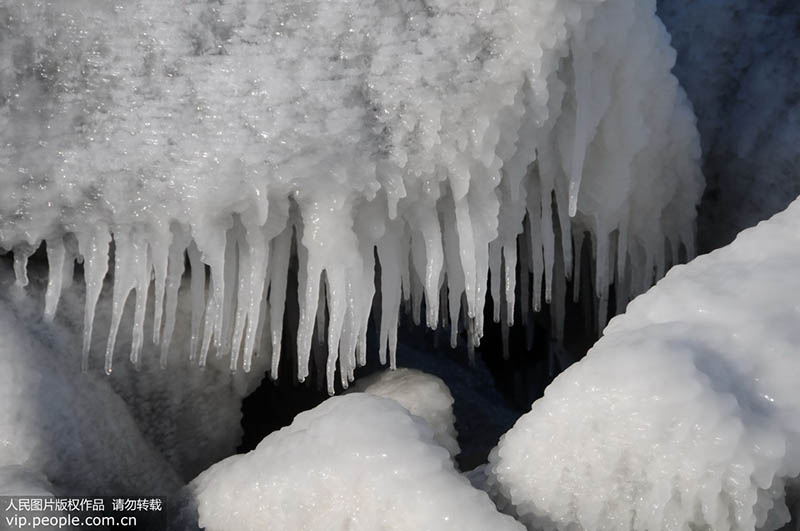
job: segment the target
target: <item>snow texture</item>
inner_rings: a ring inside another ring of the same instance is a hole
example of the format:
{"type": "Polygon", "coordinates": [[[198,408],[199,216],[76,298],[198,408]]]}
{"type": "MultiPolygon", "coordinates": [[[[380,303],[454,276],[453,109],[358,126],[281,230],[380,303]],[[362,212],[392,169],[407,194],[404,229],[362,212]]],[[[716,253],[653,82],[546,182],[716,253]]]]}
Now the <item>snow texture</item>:
{"type": "Polygon", "coordinates": [[[562,373],[492,452],[489,469],[491,489],[529,525],[546,529],[573,530],[635,529],[640,530],[775,530],[790,519],[784,499],[785,482],[800,475],[800,396],[797,391],[800,374],[800,307],[796,301],[800,288],[800,199],[782,213],[740,234],[731,245],[672,269],[663,280],[629,305],[626,313],[613,319],[586,358],[562,373]]]}
{"type": "Polygon", "coordinates": [[[454,400],[448,387],[440,378],[414,369],[399,368],[393,371],[387,370],[362,378],[354,386],[352,390],[397,401],[412,414],[425,420],[433,430],[435,441],[448,450],[453,458],[461,452],[457,440],[453,407],[454,400]]]}
{"type": "Polygon", "coordinates": [[[229,358],[230,369],[250,370],[255,350],[269,357],[272,377],[278,376],[288,262],[294,245],[299,263],[298,379],[306,379],[315,324],[328,345],[327,380],[332,393],[337,369],[344,388],[365,360],[367,324],[373,303],[375,255],[380,263],[380,357],[394,366],[400,301],[409,299],[414,317],[432,327],[449,322],[455,342],[459,326],[469,331],[470,346],[480,342],[489,275],[496,320],[513,321],[518,265],[523,317],[552,299],[556,334],[562,329],[565,280],[581,269],[571,250],[589,235],[595,258],[592,266],[598,321],[605,324],[611,282],[620,308],[679,259],[681,245],[692,256],[695,208],[701,194],[700,147],[690,107],[670,70],[676,60],[667,33],[655,14],[655,0],[430,1],[260,2],[249,0],[105,2],[82,0],[49,3],[17,0],[0,4],[0,246],[13,250],[19,285],[25,286],[27,257],[45,241],[50,270],[44,313],[51,320],[74,261],[82,259],[85,282],[83,369],[99,354],[110,373],[126,300],[135,297],[129,358],[141,365],[146,309],[153,303],[152,339],[162,345],[161,363],[168,364],[179,281],[187,252],[192,270],[190,359],[205,366],[212,350],[229,358]],[[107,274],[113,277],[113,303],[103,349],[92,349],[97,301],[107,274]]]}
{"type": "Polygon", "coordinates": [[[436,443],[430,427],[394,401],[361,393],[330,398],[314,409],[297,415],[292,425],[268,436],[251,453],[231,457],[213,466],[190,484],[198,514],[198,524],[207,531],[260,531],[266,529],[349,530],[407,530],[430,529],[485,530],[524,529],[509,516],[498,513],[488,495],[470,486],[469,482],[456,472],[447,451],[436,443]]]}
{"type": "Polygon", "coordinates": [[[706,0],[699,2],[680,0],[658,0],[658,12],[672,36],[672,42],[678,52],[675,73],[686,90],[697,114],[704,155],[704,172],[708,180],[708,189],[698,220],[700,250],[710,250],[729,243],[739,231],[748,228],[782,210],[800,194],[800,152],[797,148],[800,130],[800,3],[793,0],[706,0]]]}

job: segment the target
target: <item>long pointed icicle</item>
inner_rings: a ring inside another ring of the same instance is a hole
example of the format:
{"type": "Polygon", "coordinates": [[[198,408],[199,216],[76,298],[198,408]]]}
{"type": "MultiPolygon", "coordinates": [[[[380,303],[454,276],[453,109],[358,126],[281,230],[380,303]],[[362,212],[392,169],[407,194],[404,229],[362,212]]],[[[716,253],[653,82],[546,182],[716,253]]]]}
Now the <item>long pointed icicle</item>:
{"type": "Polygon", "coordinates": [[[108,261],[109,245],[111,238],[109,231],[104,227],[96,227],[92,234],[78,234],[78,243],[79,251],[84,260],[84,275],[86,287],[86,293],[84,317],[84,326],[81,368],[84,372],[88,371],[88,364],[95,310],[103,286],[103,282],[108,270],[108,261]]]}
{"type": "Polygon", "coordinates": [[[186,250],[188,255],[191,271],[191,303],[192,307],[191,322],[190,360],[194,361],[197,357],[201,339],[201,331],[206,295],[206,283],[205,264],[202,262],[200,253],[193,241],[186,250]]]}
{"type": "Polygon", "coordinates": [[[132,335],[132,340],[130,356],[130,360],[137,369],[140,367],[140,360],[141,352],[144,341],[144,326],[146,306],[151,282],[152,262],[149,246],[143,238],[138,237],[137,247],[140,250],[137,254],[135,265],[135,290],[136,294],[135,301],[134,321],[132,335]]]}
{"type": "Polygon", "coordinates": [[[112,373],[113,356],[118,332],[126,302],[130,293],[136,285],[136,260],[141,258],[142,250],[138,248],[138,242],[134,241],[128,233],[121,230],[117,230],[114,237],[114,270],[112,294],[111,322],[106,347],[104,368],[106,373],[112,373]]]}
{"type": "Polygon", "coordinates": [[[46,321],[52,321],[55,315],[64,282],[64,275],[66,252],[63,240],[59,238],[47,240],[46,249],[49,269],[47,290],[45,296],[45,302],[44,317],[46,321]]]}
{"type": "MultiPolygon", "coordinates": [[[[165,293],[165,306],[164,310],[165,320],[161,341],[160,364],[162,368],[166,368],[173,334],[175,326],[179,292],[185,267],[185,257],[186,249],[189,244],[189,236],[180,229],[175,229],[179,232],[174,236],[169,254],[165,293]]],[[[204,271],[202,277],[204,278],[204,271]]]]}

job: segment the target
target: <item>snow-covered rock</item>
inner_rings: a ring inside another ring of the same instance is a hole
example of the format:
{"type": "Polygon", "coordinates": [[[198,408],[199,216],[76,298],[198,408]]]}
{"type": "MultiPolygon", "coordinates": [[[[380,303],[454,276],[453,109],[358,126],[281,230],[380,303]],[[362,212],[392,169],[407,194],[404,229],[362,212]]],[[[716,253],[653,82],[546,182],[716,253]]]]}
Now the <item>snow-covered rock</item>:
{"type": "Polygon", "coordinates": [[[189,485],[190,498],[189,507],[196,507],[198,524],[206,531],[262,531],[266,529],[349,530],[413,530],[426,529],[483,530],[524,529],[511,517],[499,513],[485,493],[474,488],[454,468],[447,451],[436,443],[430,427],[394,401],[360,392],[329,399],[316,408],[298,415],[292,425],[268,436],[250,453],[231,457],[212,466],[189,485]]]}
{"type": "Polygon", "coordinates": [[[486,292],[495,299],[496,319],[513,320],[517,262],[525,282],[524,313],[562,295],[573,268],[572,243],[590,233],[597,260],[594,275],[599,321],[604,323],[610,284],[617,278],[617,301],[642,291],[678,257],[681,244],[692,254],[695,207],[701,194],[700,149],[693,114],[671,70],[675,57],[652,0],[467,0],[310,2],[239,0],[104,2],[36,2],[24,0],[0,6],[0,230],[0,246],[14,251],[19,284],[24,286],[27,257],[46,240],[51,279],[44,314],[54,316],[64,280],[76,259],[83,259],[86,286],[82,365],[89,366],[93,335],[102,334],[104,369],[112,371],[115,346],[127,298],[135,298],[131,361],[141,361],[147,301],[154,301],[153,336],[168,347],[172,339],[170,322],[186,250],[192,265],[192,360],[204,366],[213,349],[229,358],[230,368],[250,370],[254,350],[271,357],[271,374],[278,373],[289,258],[294,239],[299,266],[298,379],[306,379],[315,320],[328,345],[327,377],[331,393],[337,368],[344,387],[365,362],[367,325],[374,295],[375,251],[381,266],[380,351],[393,365],[400,300],[411,299],[416,321],[425,302],[427,325],[450,322],[454,341],[461,325],[469,329],[471,343],[480,341],[486,292]],[[97,299],[108,272],[115,278],[109,329],[94,328],[97,299]]]}
{"type": "Polygon", "coordinates": [[[784,500],[785,481],[800,475],[800,274],[800,199],[782,213],[740,234],[731,245],[672,269],[661,282],[628,305],[626,314],[614,318],[584,360],[562,373],[492,452],[489,469],[490,485],[504,503],[530,525],[559,530],[591,530],[630,529],[654,531],[709,528],[715,531],[777,529],[790,518],[784,500]]]}
{"type": "Polygon", "coordinates": [[[452,407],[454,400],[447,386],[440,378],[415,369],[399,368],[395,370],[387,370],[359,379],[352,390],[394,400],[404,407],[412,414],[425,420],[433,430],[435,441],[448,450],[453,457],[460,453],[455,425],[455,418],[452,407]]]}

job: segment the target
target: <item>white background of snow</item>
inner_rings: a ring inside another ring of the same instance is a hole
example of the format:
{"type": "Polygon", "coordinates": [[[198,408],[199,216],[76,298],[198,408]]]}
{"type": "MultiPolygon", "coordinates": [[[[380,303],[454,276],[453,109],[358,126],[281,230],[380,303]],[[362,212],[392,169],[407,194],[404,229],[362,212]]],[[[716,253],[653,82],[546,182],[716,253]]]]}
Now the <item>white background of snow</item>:
{"type": "Polygon", "coordinates": [[[452,406],[454,401],[450,391],[447,386],[440,378],[414,369],[400,368],[395,370],[387,370],[359,379],[352,388],[356,391],[394,400],[414,415],[424,419],[433,430],[435,441],[448,450],[453,458],[460,453],[452,406]]]}
{"type": "Polygon", "coordinates": [[[423,529],[485,530],[522,529],[521,525],[508,516],[498,513],[486,494],[470,486],[469,482],[455,471],[448,452],[435,442],[430,427],[394,401],[361,393],[354,393],[329,399],[316,408],[298,415],[292,425],[268,436],[251,453],[231,457],[213,466],[190,484],[199,515],[199,525],[207,531],[259,531],[265,529],[361,529],[365,530],[386,529],[416,530],[423,529]]]}
{"type": "Polygon", "coordinates": [[[490,458],[490,483],[526,522],[557,529],[679,529],[707,525],[716,531],[778,528],[790,518],[783,501],[785,479],[800,474],[800,308],[797,301],[800,283],[800,201],[795,202],[783,213],[740,234],[732,245],[673,269],[656,286],[632,302],[624,315],[614,318],[586,358],[560,375],[526,415],[504,436],[490,458]]]}

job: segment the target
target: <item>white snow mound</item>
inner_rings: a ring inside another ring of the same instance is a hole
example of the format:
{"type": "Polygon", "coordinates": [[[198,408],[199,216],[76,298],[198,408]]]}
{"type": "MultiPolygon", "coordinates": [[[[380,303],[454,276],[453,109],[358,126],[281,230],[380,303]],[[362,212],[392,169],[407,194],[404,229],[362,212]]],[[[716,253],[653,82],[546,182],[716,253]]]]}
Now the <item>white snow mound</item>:
{"type": "Polygon", "coordinates": [[[190,484],[196,501],[200,527],[208,531],[261,531],[265,529],[356,530],[396,529],[400,530],[439,529],[469,530],[522,529],[521,525],[509,516],[500,514],[484,492],[475,489],[455,471],[447,451],[434,442],[432,432],[426,423],[393,401],[359,392],[329,399],[312,410],[299,414],[292,425],[268,436],[251,453],[231,457],[214,465],[190,484]]]}
{"type": "Polygon", "coordinates": [[[503,438],[490,457],[490,486],[528,525],[561,530],[682,530],[708,528],[716,531],[766,529],[775,530],[790,519],[784,499],[785,481],[800,474],[800,307],[797,302],[800,285],[800,201],[795,201],[787,210],[743,233],[729,246],[672,269],[660,283],[628,305],[627,313],[614,319],[585,359],[560,375],[532,407],[503,438]]]}
{"type": "Polygon", "coordinates": [[[433,430],[435,441],[448,450],[453,457],[459,454],[460,450],[457,440],[457,432],[455,426],[455,416],[452,408],[454,400],[447,385],[438,377],[414,369],[400,368],[394,370],[387,370],[359,379],[352,390],[395,400],[412,414],[425,420],[433,430]]]}

